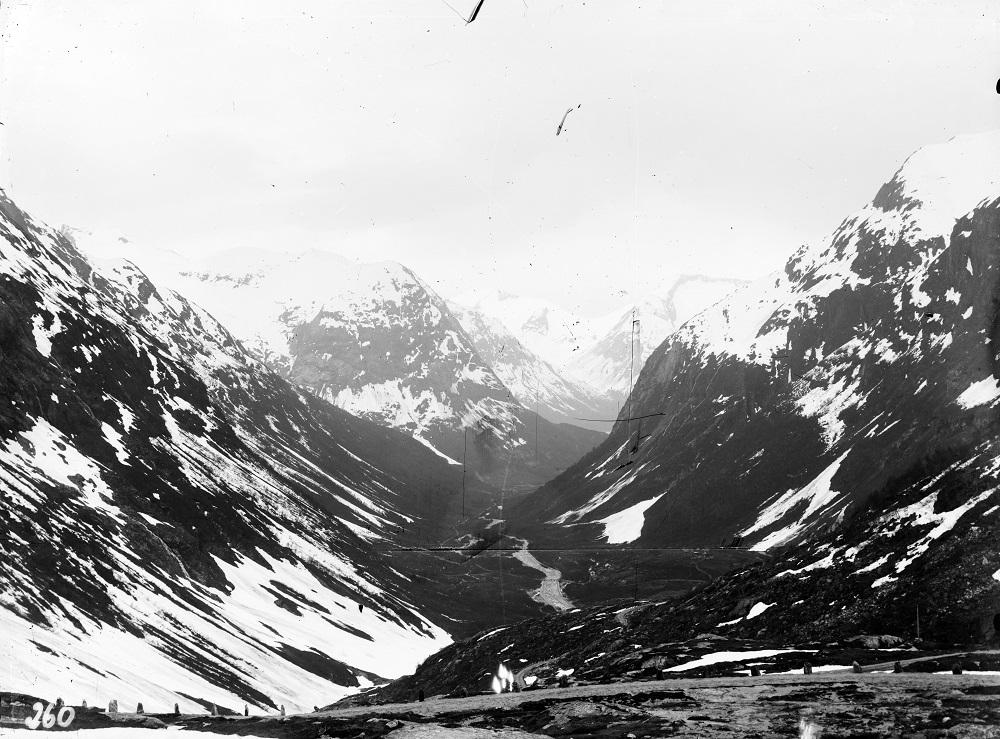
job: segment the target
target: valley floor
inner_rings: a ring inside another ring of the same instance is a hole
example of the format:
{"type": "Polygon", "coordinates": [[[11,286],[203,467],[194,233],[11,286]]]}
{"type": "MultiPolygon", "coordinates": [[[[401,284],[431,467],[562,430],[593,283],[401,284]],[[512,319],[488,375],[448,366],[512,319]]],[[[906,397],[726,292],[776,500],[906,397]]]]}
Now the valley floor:
{"type": "MultiPolygon", "coordinates": [[[[860,675],[829,672],[811,675],[765,675],[759,678],[701,678],[573,686],[499,695],[484,695],[458,699],[434,698],[422,702],[348,707],[295,716],[250,718],[164,717],[176,727],[191,731],[249,737],[388,737],[392,739],[513,739],[530,736],[640,739],[644,737],[770,737],[774,736],[823,737],[937,737],[941,736],[1000,737],[1000,674],[865,673],[860,675]]],[[[111,739],[117,730],[96,729],[84,733],[100,739],[111,739]]]]}

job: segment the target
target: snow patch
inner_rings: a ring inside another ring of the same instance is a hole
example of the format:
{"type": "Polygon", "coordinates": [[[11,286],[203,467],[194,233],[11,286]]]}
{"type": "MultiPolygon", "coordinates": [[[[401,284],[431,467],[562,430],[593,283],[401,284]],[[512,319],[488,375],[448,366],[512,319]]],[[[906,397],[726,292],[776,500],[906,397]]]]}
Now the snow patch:
{"type": "Polygon", "coordinates": [[[62,330],[58,315],[53,315],[50,327],[47,330],[44,325],[44,317],[41,315],[35,315],[32,320],[32,332],[35,340],[36,346],[40,354],[47,358],[51,355],[52,344],[51,339],[62,330]]]}
{"type": "Polygon", "coordinates": [[[991,376],[970,384],[970,386],[957,397],[956,402],[960,407],[966,410],[993,402],[1000,396],[1000,383],[996,378],[991,376]]]}
{"type": "Polygon", "coordinates": [[[619,512],[595,522],[604,525],[604,534],[609,544],[616,544],[629,543],[640,537],[645,520],[645,511],[655,504],[664,495],[662,494],[651,499],[637,503],[619,512]]]}
{"type": "Polygon", "coordinates": [[[750,610],[746,616],[746,620],[750,620],[755,618],[763,613],[770,608],[777,604],[775,603],[766,604],[762,602],[757,602],[750,610]]]}
{"type": "Polygon", "coordinates": [[[809,649],[769,649],[742,652],[730,651],[716,652],[704,655],[698,659],[668,668],[664,672],[682,672],[719,663],[738,662],[775,656],[781,654],[796,652],[806,652],[811,653],[817,651],[809,649]]]}
{"type": "Polygon", "coordinates": [[[416,435],[412,437],[435,454],[448,462],[448,464],[461,466],[462,464],[442,452],[435,447],[426,439],[420,436],[416,435]]]}
{"type": "Polygon", "coordinates": [[[106,422],[102,422],[102,433],[105,439],[115,450],[118,461],[125,465],[129,465],[130,456],[122,441],[122,436],[119,432],[106,422]]]}
{"type": "Polygon", "coordinates": [[[841,494],[831,488],[832,480],[849,451],[847,451],[830,464],[809,484],[798,490],[789,490],[759,513],[755,523],[740,533],[745,537],[768,528],[784,519],[790,510],[805,504],[805,510],[800,513],[796,520],[771,533],[750,548],[754,551],[764,551],[789,541],[804,531],[810,523],[814,515],[821,514],[833,505],[841,494]]]}
{"type": "Polygon", "coordinates": [[[79,492],[85,505],[117,515],[118,509],[111,503],[113,494],[102,478],[98,466],[94,461],[80,453],[73,444],[45,419],[38,419],[30,430],[19,433],[19,438],[8,442],[3,453],[11,457],[11,467],[35,470],[50,481],[75,489],[79,492]]]}
{"type": "Polygon", "coordinates": [[[896,579],[895,575],[901,573],[927,550],[931,542],[939,538],[951,530],[960,519],[970,510],[996,492],[998,488],[991,488],[949,511],[933,512],[939,493],[934,492],[918,502],[900,509],[885,517],[884,522],[888,525],[886,532],[890,534],[901,527],[934,526],[908,548],[905,556],[895,563],[894,572],[880,578],[872,583],[872,588],[877,588],[896,579]]]}

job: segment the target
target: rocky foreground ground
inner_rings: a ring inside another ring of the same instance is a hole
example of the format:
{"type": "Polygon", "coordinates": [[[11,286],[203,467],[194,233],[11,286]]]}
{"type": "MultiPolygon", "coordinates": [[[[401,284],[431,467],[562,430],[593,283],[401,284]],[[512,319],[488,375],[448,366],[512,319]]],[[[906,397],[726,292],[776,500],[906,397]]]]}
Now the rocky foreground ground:
{"type": "Polygon", "coordinates": [[[434,698],[419,702],[337,708],[303,715],[252,717],[137,716],[120,714],[116,722],[95,711],[82,713],[73,729],[109,727],[170,728],[239,736],[317,739],[324,737],[414,739],[514,739],[527,736],[570,737],[574,739],[642,739],[648,737],[945,737],[1000,737],[1000,674],[866,673],[829,673],[807,675],[765,675],[761,677],[680,679],[576,686],[454,699],[434,698]]]}

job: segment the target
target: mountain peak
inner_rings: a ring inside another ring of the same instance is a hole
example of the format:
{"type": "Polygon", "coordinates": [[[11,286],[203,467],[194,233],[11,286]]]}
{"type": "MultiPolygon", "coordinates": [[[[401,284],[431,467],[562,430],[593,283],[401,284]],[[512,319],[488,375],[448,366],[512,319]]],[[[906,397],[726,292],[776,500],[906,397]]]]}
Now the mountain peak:
{"type": "Polygon", "coordinates": [[[922,147],[908,157],[890,180],[879,191],[871,204],[883,212],[900,211],[908,214],[923,238],[949,235],[956,218],[972,210],[985,199],[995,194],[1000,184],[1000,129],[981,133],[955,136],[946,142],[922,147]]]}

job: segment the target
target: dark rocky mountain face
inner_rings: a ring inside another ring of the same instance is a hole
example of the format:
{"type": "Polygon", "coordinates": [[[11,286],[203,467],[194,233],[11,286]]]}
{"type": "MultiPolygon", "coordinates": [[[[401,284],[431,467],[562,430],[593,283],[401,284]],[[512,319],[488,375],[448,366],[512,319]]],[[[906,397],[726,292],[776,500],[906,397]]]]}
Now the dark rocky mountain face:
{"type": "MultiPolygon", "coordinates": [[[[210,705],[306,708],[407,668],[448,641],[445,611],[455,610],[433,581],[416,585],[383,552],[416,536],[441,538],[461,515],[461,471],[411,438],[353,416],[288,384],[255,359],[208,313],[171,291],[158,289],[127,261],[95,270],[63,236],[32,220],[3,195],[0,199],[0,461],[4,526],[0,528],[0,625],[15,647],[9,658],[22,691],[54,697],[70,684],[93,704],[112,699],[168,711],[176,700],[187,710],[210,705]]],[[[469,499],[481,507],[487,503],[483,490],[472,484],[469,499]]]]}
{"type": "Polygon", "coordinates": [[[389,427],[403,429],[425,440],[451,460],[467,464],[468,470],[484,481],[524,490],[541,484],[597,444],[603,435],[562,423],[554,423],[523,404],[502,381],[447,305],[404,267],[408,279],[392,281],[401,298],[393,315],[373,290],[369,309],[360,315],[325,307],[310,320],[295,327],[288,347],[293,360],[287,373],[290,380],[350,411],[389,427]],[[370,320],[371,316],[387,314],[391,320],[370,320]]]}
{"type": "MultiPolygon", "coordinates": [[[[603,435],[538,418],[501,380],[444,301],[409,269],[396,263],[358,264],[329,253],[315,251],[286,256],[236,251],[195,269],[179,269],[177,264],[157,270],[161,278],[210,311],[268,366],[295,384],[353,414],[409,434],[457,466],[465,462],[472,477],[485,484],[523,492],[545,482],[599,442],[603,435]]],[[[140,262],[155,261],[156,255],[136,253],[140,262]]]]}
{"type": "Polygon", "coordinates": [[[513,514],[517,529],[535,543],[546,541],[632,543],[639,546],[714,546],[735,541],[765,552],[805,543],[795,556],[804,585],[800,598],[817,581],[851,582],[844,592],[877,596],[885,604],[937,579],[978,583],[962,593],[997,592],[996,561],[976,543],[995,526],[998,495],[997,342],[1000,187],[994,172],[1000,137],[991,134],[957,140],[915,153],[865,209],[844,221],[827,244],[799,250],[780,273],[739,291],[689,322],[659,347],[643,369],[631,399],[631,415],[642,420],[620,419],[608,441],[530,498],[513,514]]]}

